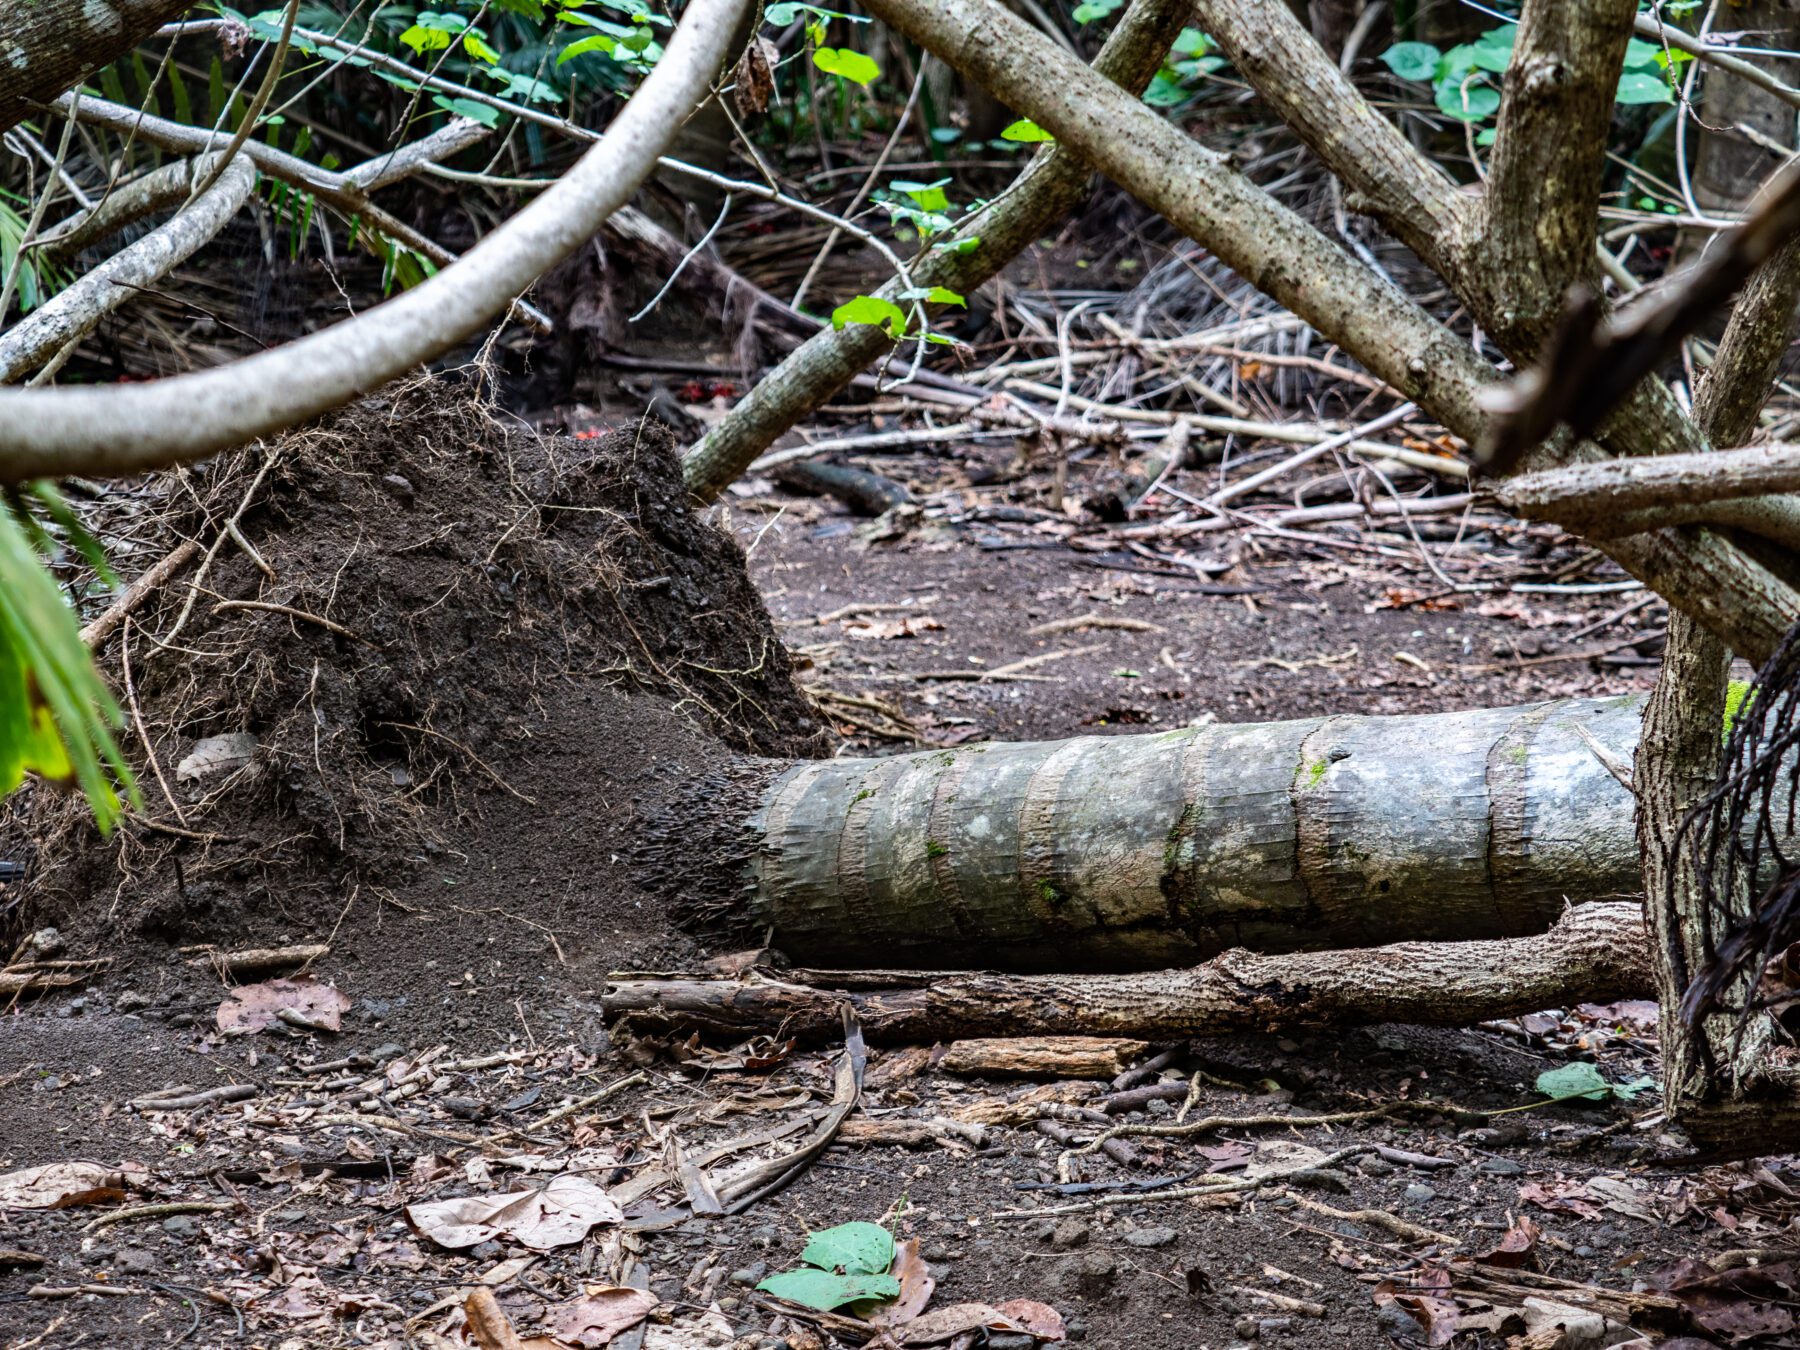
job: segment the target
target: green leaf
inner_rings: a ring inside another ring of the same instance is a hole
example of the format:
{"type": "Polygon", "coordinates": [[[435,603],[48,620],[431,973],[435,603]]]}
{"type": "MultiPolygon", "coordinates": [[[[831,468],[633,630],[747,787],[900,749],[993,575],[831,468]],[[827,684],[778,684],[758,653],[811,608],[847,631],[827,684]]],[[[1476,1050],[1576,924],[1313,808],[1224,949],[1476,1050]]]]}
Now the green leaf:
{"type": "Polygon", "coordinates": [[[1455,119],[1470,122],[1483,121],[1498,109],[1500,102],[1500,92],[1488,86],[1471,82],[1465,86],[1460,84],[1439,84],[1436,90],[1436,105],[1440,111],[1455,119]]]}
{"type": "Polygon", "coordinates": [[[948,252],[961,255],[973,252],[980,246],[982,236],[974,235],[948,242],[937,246],[948,252]]]}
{"type": "Polygon", "coordinates": [[[1165,69],[1157,72],[1143,94],[1143,102],[1152,107],[1164,108],[1173,107],[1187,101],[1191,94],[1169,70],[1165,69]]]}
{"type": "Polygon", "coordinates": [[[501,111],[487,104],[464,98],[454,98],[438,95],[433,97],[434,105],[457,116],[472,120],[492,129],[500,123],[501,111]]]}
{"type": "Polygon", "coordinates": [[[1486,32],[1469,47],[1470,59],[1474,67],[1496,74],[1504,74],[1510,64],[1516,33],[1516,27],[1509,25],[1486,32]]]}
{"type": "Polygon", "coordinates": [[[1185,57],[1198,57],[1206,55],[1212,49],[1212,41],[1204,32],[1191,28],[1183,28],[1171,47],[1172,53],[1185,57]]]}
{"type": "Polygon", "coordinates": [[[921,211],[940,212],[949,208],[949,199],[942,189],[953,180],[947,177],[928,183],[905,180],[895,180],[891,185],[893,190],[901,192],[910,197],[921,211]]]}
{"type": "Polygon", "coordinates": [[[1001,133],[1001,138],[1008,141],[1023,143],[1054,143],[1055,137],[1029,119],[1020,119],[1007,126],[1001,133]]]}
{"type": "Polygon", "coordinates": [[[1124,0],[1085,0],[1072,11],[1072,17],[1077,24],[1085,25],[1096,20],[1108,17],[1122,7],[1124,0]]]}
{"type": "Polygon", "coordinates": [[[899,294],[899,299],[910,301],[922,301],[933,304],[952,304],[966,308],[966,298],[960,294],[943,286],[934,286],[929,288],[915,287],[899,294]]]}
{"type": "Polygon", "coordinates": [[[429,51],[447,49],[451,44],[452,39],[451,34],[441,29],[414,24],[400,34],[400,40],[416,52],[423,53],[429,51]]]}
{"type": "Polygon", "coordinates": [[[1616,94],[1616,102],[1623,105],[1668,104],[1675,102],[1675,94],[1666,76],[1635,71],[1625,71],[1620,78],[1616,94]]]}
{"type": "Polygon", "coordinates": [[[615,51],[618,45],[616,40],[603,34],[596,34],[579,40],[565,47],[559,55],[556,63],[559,67],[567,61],[588,53],[597,51],[610,55],[615,51]]]}
{"type": "Polygon", "coordinates": [[[462,44],[466,53],[475,59],[489,65],[497,64],[500,54],[485,42],[479,33],[472,31],[463,35],[462,44]]]}
{"type": "Polygon", "coordinates": [[[892,1275],[842,1275],[816,1269],[800,1269],[768,1277],[755,1287],[760,1290],[801,1305],[822,1311],[829,1311],[849,1303],[867,1299],[890,1300],[899,1297],[900,1282],[892,1275]]]}
{"type": "Polygon", "coordinates": [[[1536,1091],[1554,1101],[1575,1100],[1603,1100],[1610,1096],[1613,1088],[1593,1064],[1581,1060],[1540,1074],[1535,1083],[1536,1091]]]}
{"type": "Polygon", "coordinates": [[[1388,49],[1381,58],[1393,73],[1403,79],[1414,81],[1427,81],[1432,79],[1436,74],[1442,54],[1436,46],[1430,43],[1409,41],[1396,44],[1388,49]]]}
{"type": "Polygon", "coordinates": [[[886,1273],[893,1263],[895,1246],[891,1233],[877,1224],[857,1221],[813,1233],[801,1254],[801,1261],[828,1271],[838,1270],[851,1275],[878,1275],[886,1273]]]}
{"type": "Polygon", "coordinates": [[[859,295],[834,310],[831,319],[834,330],[840,330],[849,324],[863,324],[882,327],[896,340],[903,336],[905,329],[905,315],[899,307],[890,301],[873,296],[859,295]]]}
{"type": "Polygon", "coordinates": [[[1655,71],[1665,67],[1666,61],[1664,50],[1657,44],[1635,38],[1629,39],[1623,65],[1628,71],[1633,69],[1655,71]]]}
{"type": "Polygon", "coordinates": [[[869,19],[865,17],[831,10],[796,0],[782,0],[782,2],[768,5],[764,13],[767,23],[776,27],[785,27],[793,22],[799,14],[805,13],[819,20],[841,19],[856,23],[868,23],[869,19]]]}
{"type": "Polygon", "coordinates": [[[842,48],[818,47],[813,52],[813,64],[821,70],[865,87],[881,74],[880,68],[874,60],[863,54],[852,49],[842,48]]]}

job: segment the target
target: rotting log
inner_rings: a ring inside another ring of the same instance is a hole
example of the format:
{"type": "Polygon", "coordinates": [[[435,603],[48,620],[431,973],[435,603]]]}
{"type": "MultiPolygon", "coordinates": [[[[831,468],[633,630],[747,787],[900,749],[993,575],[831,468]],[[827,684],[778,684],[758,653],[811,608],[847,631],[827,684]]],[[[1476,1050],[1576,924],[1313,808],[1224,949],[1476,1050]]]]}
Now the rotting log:
{"type": "Polygon", "coordinates": [[[742,1037],[780,1027],[784,1035],[822,1041],[841,1033],[843,1004],[850,1004],[870,1043],[914,1043],[970,1037],[1103,1036],[1151,1041],[1306,1027],[1364,1025],[1389,1022],[1457,1026],[1573,1003],[1648,997],[1654,985],[1641,905],[1621,902],[1571,908],[1548,932],[1529,937],[1457,943],[1411,942],[1369,949],[1266,956],[1234,949],[1193,968],[1132,974],[1030,975],[904,971],[849,972],[754,969],[739,977],[622,974],[611,977],[604,996],[605,1013],[640,1031],[742,1037]]]}
{"type": "Polygon", "coordinates": [[[653,885],[676,898],[680,919],[716,941],[771,945],[810,965],[975,965],[1035,969],[1148,969],[1191,964],[1234,946],[1269,952],[1372,946],[1401,939],[1452,941],[1542,933],[1570,902],[1640,896],[1632,798],[1594,750],[1629,764],[1639,734],[1641,696],[1412,716],[1340,716],[1261,724],[1210,725],[1157,734],[961,747],[888,758],[753,764],[682,787],[683,798],[655,810],[637,861],[653,885]]]}

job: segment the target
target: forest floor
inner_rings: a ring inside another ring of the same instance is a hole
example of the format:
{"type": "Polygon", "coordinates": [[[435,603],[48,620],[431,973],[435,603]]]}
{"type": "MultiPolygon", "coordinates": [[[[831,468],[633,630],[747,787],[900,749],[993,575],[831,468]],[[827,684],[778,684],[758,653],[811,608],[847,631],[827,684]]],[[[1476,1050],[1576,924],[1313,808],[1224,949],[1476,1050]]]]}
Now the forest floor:
{"type": "MultiPolygon", "coordinates": [[[[1052,1083],[954,1076],[927,1046],[869,1050],[860,1109],[809,1166],[738,1214],[707,1214],[734,1166],[780,1158],[827,1125],[846,1046],[652,1044],[608,1029],[600,1001],[609,971],[690,967],[708,958],[632,875],[638,803],[721,754],[882,753],[989,738],[1048,738],[1344,712],[1421,712],[1646,689],[1655,670],[1663,611],[1589,549],[1489,515],[1396,528],[1269,525],[1278,510],[1371,497],[1350,463],[1327,491],[1256,503],[1234,530],[1185,537],[1178,522],[1117,540],[993,438],[853,458],[907,488],[912,503],[876,519],[752,475],[711,516],[743,549],[769,616],[758,613],[736,554],[676,510],[672,461],[617,407],[593,459],[571,438],[541,451],[416,406],[373,436],[367,411],[274,463],[263,501],[247,459],[198,484],[205,507],[174,531],[209,540],[235,506],[278,585],[235,548],[222,553],[192,631],[194,663],[158,658],[141,636],[180,626],[181,587],[140,613],[135,694],[169,783],[144,780],[163,831],[130,826],[110,845],[70,830],[75,804],[38,797],[0,831],[0,858],[37,845],[36,876],[0,905],[56,932],[36,955],[96,963],[77,985],[10,1004],[0,1046],[0,1346],[471,1346],[464,1299],[484,1286],[530,1345],[814,1350],[833,1344],[1026,1348],[1055,1339],[1136,1350],[1429,1345],[1583,1347],[1687,1335],[1691,1345],[1793,1341],[1800,1170],[1789,1158],[1711,1167],[1684,1161],[1656,1111],[1654,1005],[1579,1006],[1453,1032],[1394,1026],[1155,1047],[1108,1080],[1052,1083]],[[903,1304],[935,1310],[891,1330],[780,1305],[754,1286],[799,1262],[811,1231],[880,1220],[902,1241],[903,1304]],[[251,707],[265,743],[223,782],[176,771],[201,737],[243,726],[251,707]],[[1547,1104],[1538,1077],[1580,1061],[1595,1066],[1608,1099],[1547,1104]],[[226,971],[231,950],[322,945],[304,964],[226,971]],[[447,1215],[437,1202],[535,1191],[553,1177],[546,1199],[447,1215]],[[1064,1152],[1111,1122],[1137,1129],[1100,1153],[1064,1152]],[[350,470],[325,493],[318,452],[350,470]]],[[[1226,481],[1214,456],[1163,480],[1191,501],[1226,481]]],[[[1396,471],[1379,491],[1431,494],[1428,475],[1396,471]]],[[[895,425],[871,414],[848,426],[877,436],[895,425]]]]}

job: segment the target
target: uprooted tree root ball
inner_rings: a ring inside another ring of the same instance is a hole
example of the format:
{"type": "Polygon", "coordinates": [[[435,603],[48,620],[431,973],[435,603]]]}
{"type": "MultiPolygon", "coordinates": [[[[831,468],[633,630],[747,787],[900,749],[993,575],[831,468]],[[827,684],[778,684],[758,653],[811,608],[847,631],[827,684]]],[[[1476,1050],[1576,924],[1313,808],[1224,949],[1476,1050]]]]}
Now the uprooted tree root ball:
{"type": "Polygon", "coordinates": [[[40,786],[11,800],[0,826],[0,856],[29,862],[28,881],[10,916],[13,930],[54,922],[94,946],[117,934],[171,939],[327,927],[355,887],[390,888],[441,856],[466,857],[468,828],[498,809],[522,810],[520,849],[602,851],[631,806],[597,791],[599,782],[626,782],[678,742],[704,758],[732,749],[779,756],[817,754],[829,733],[791,680],[791,667],[732,540],[689,513],[671,438],[655,422],[632,423],[595,440],[544,438],[502,420],[471,387],[438,380],[415,385],[157,485],[118,528],[144,542],[120,569],[135,576],[190,537],[200,552],[106,638],[96,655],[129,710],[126,742],[145,797],[144,810],[103,841],[84,802],[40,786]],[[539,775],[529,794],[512,773],[539,775]],[[545,759],[559,787],[542,789],[545,759]]]}

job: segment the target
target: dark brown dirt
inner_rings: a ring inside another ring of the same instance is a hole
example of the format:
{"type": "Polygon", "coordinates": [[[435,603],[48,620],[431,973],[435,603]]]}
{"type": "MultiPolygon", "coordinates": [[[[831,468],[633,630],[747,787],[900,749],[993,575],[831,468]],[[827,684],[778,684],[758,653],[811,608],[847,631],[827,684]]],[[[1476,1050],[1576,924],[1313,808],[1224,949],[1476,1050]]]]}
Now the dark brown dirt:
{"type": "MultiPolygon", "coordinates": [[[[129,640],[138,709],[157,746],[161,777],[136,757],[147,816],[185,834],[129,823],[110,841],[96,836],[80,802],[42,792],[19,795],[0,829],[0,856],[28,860],[28,878],[12,897],[14,932],[56,925],[72,955],[115,957],[110,985],[163,984],[182,944],[266,945],[333,934],[343,960],[463,968],[472,945],[537,968],[546,952],[600,968],[685,947],[617,860],[634,833],[634,802],[733,750],[790,756],[816,753],[825,740],[730,540],[686,511],[668,433],[648,421],[591,441],[547,438],[507,426],[468,389],[440,383],[360,406],[274,446],[266,486],[240,520],[275,579],[229,545],[205,578],[188,623],[172,638],[191,572],[133,617],[129,640]],[[249,765],[183,783],[176,767],[202,738],[246,730],[259,739],[249,765]],[[222,601],[285,605],[333,626],[270,610],[215,608],[222,601]]],[[[261,458],[247,454],[212,465],[194,486],[212,517],[236,509],[261,458]]],[[[174,535],[200,529],[175,500],[166,523],[174,535]]],[[[100,652],[103,668],[122,673],[123,637],[100,652]]],[[[397,969],[379,976],[389,1002],[399,996],[397,969]]]]}

